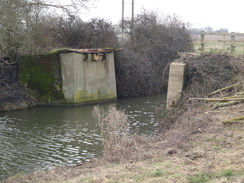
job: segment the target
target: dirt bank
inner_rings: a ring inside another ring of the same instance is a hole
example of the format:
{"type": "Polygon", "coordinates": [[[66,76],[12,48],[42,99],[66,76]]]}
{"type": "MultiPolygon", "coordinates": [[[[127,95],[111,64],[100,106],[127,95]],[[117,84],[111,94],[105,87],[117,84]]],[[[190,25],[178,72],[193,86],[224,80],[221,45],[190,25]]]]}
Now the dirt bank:
{"type": "Polygon", "coordinates": [[[17,110],[21,110],[36,106],[37,105],[37,101],[23,90],[22,88],[17,85],[15,85],[11,87],[1,87],[0,90],[0,112],[7,111],[17,110]]]}

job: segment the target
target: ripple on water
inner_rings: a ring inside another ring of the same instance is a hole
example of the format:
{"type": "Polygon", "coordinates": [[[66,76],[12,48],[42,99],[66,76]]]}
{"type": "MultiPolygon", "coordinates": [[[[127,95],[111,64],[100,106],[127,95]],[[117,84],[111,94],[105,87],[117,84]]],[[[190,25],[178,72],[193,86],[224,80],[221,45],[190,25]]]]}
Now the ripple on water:
{"type": "MultiPolygon", "coordinates": [[[[30,172],[38,170],[45,170],[57,166],[69,166],[84,162],[97,156],[101,155],[102,140],[100,134],[100,130],[96,122],[92,116],[92,110],[93,106],[81,106],[77,107],[41,107],[32,109],[25,111],[19,111],[8,113],[0,113],[0,180],[6,178],[19,172],[30,172]]],[[[132,99],[119,100],[115,105],[120,109],[124,109],[128,116],[129,122],[129,126],[132,132],[139,127],[139,133],[144,133],[151,135],[155,134],[154,130],[157,125],[155,118],[155,113],[154,109],[161,97],[162,96],[149,98],[145,97],[132,99]]],[[[108,104],[100,104],[103,106],[108,106],[108,104]]]]}

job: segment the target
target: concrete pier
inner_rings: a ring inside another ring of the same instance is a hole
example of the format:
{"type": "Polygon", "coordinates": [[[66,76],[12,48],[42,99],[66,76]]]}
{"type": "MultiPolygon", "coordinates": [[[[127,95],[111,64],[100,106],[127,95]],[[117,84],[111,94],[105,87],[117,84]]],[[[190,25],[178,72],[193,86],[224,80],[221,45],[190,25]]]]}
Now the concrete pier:
{"type": "Polygon", "coordinates": [[[39,56],[25,56],[20,61],[20,81],[21,85],[34,91],[38,97],[39,101],[44,104],[78,104],[100,102],[107,100],[113,100],[117,99],[116,82],[114,60],[114,55],[115,49],[108,49],[61,49],[51,54],[39,56]]]}
{"type": "Polygon", "coordinates": [[[81,103],[95,101],[109,100],[117,98],[116,83],[115,77],[114,58],[114,50],[107,50],[103,49],[95,50],[89,49],[71,50],[67,53],[60,53],[61,62],[62,84],[63,82],[62,89],[66,101],[72,103],[81,103]]]}
{"type": "Polygon", "coordinates": [[[186,68],[186,64],[184,63],[172,63],[170,66],[169,76],[168,85],[167,97],[166,108],[168,110],[170,110],[173,105],[175,105],[180,98],[182,94],[182,92],[184,85],[185,72],[186,68]]]}

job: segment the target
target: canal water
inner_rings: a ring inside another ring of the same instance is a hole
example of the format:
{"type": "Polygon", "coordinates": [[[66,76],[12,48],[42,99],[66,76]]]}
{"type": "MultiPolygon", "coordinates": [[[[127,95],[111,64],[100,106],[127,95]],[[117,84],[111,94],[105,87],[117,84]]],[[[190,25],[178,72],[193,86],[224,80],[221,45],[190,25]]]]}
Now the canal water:
{"type": "MultiPolygon", "coordinates": [[[[97,157],[102,154],[101,148],[102,140],[100,136],[100,130],[96,122],[92,116],[92,110],[95,105],[87,105],[85,106],[61,107],[39,107],[23,111],[19,111],[0,113],[0,181],[5,179],[18,173],[30,173],[39,170],[46,170],[58,166],[70,166],[85,162],[97,157]]],[[[118,109],[124,110],[128,116],[129,125],[132,131],[138,127],[139,132],[151,136],[155,134],[157,128],[156,111],[157,107],[165,106],[166,95],[153,96],[125,99],[120,99],[115,102],[99,104],[102,107],[106,109],[109,105],[113,105],[118,109]]]]}

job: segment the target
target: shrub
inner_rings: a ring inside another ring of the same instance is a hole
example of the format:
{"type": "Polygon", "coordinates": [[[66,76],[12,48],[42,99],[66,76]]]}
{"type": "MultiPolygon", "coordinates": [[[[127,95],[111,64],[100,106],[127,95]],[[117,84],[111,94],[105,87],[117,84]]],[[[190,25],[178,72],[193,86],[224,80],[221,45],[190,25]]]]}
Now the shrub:
{"type": "Polygon", "coordinates": [[[114,107],[111,106],[106,110],[97,106],[93,107],[93,117],[97,120],[99,125],[101,129],[101,133],[103,149],[103,158],[108,161],[118,161],[137,160],[145,158],[150,156],[150,152],[145,152],[145,148],[151,146],[147,142],[145,136],[139,136],[136,131],[135,133],[130,132],[130,128],[129,128],[127,120],[127,116],[124,111],[118,110],[114,107]]]}
{"type": "Polygon", "coordinates": [[[199,56],[185,59],[185,62],[188,63],[188,68],[186,84],[186,88],[184,93],[189,97],[206,97],[212,92],[216,90],[227,86],[236,82],[236,77],[239,72],[236,67],[234,67],[232,59],[234,58],[229,55],[225,54],[215,54],[209,53],[207,54],[203,54],[199,56]]]}
{"type": "Polygon", "coordinates": [[[150,95],[159,93],[166,89],[166,83],[163,82],[163,75],[166,64],[179,57],[177,52],[192,51],[192,42],[188,31],[185,24],[176,17],[169,16],[160,21],[157,15],[153,13],[144,12],[136,17],[134,23],[134,28],[123,42],[122,46],[124,49],[116,55],[117,88],[119,97],[150,95]]]}
{"type": "Polygon", "coordinates": [[[107,110],[108,111],[105,111],[97,106],[96,105],[93,109],[93,115],[98,122],[98,124],[101,129],[101,133],[103,148],[103,156],[108,159],[111,160],[113,159],[115,155],[117,150],[119,150],[123,155],[123,150],[125,150],[127,145],[127,142],[129,142],[129,128],[127,124],[127,116],[124,111],[120,111],[115,108],[110,106],[107,110]]]}
{"type": "Polygon", "coordinates": [[[54,28],[56,32],[60,32],[56,38],[56,44],[60,47],[66,47],[79,49],[84,48],[101,48],[114,47],[114,48],[118,46],[118,40],[116,36],[115,26],[110,22],[103,19],[96,18],[86,22],[82,21],[80,18],[72,16],[68,17],[70,18],[65,19],[61,17],[62,18],[57,18],[57,23],[54,28]]]}

